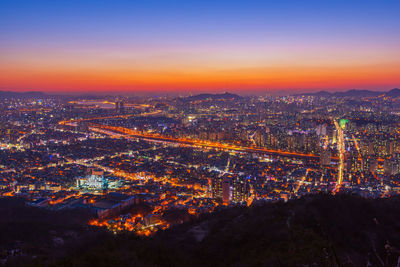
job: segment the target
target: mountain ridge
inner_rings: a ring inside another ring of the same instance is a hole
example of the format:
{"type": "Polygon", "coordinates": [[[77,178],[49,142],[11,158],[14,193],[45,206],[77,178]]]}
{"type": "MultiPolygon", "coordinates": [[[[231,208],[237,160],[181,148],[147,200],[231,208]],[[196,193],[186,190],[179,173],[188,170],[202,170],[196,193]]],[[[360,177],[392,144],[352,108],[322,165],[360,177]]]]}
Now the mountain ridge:
{"type": "Polygon", "coordinates": [[[17,97],[27,98],[32,97],[44,97],[49,96],[43,92],[37,91],[18,92],[12,91],[0,91],[0,98],[6,98],[8,97],[12,98],[17,97]]]}
{"type": "Polygon", "coordinates": [[[204,93],[191,96],[189,96],[181,98],[183,100],[190,101],[205,100],[207,99],[220,100],[224,99],[227,100],[229,99],[238,100],[244,97],[232,93],[227,92],[219,94],[204,93]]]}
{"type": "Polygon", "coordinates": [[[398,88],[394,88],[388,91],[376,91],[360,89],[353,89],[345,91],[331,92],[325,91],[321,91],[309,93],[305,93],[293,94],[293,96],[307,96],[328,97],[375,97],[383,95],[389,97],[400,97],[400,89],[398,88]]]}
{"type": "MultiPolygon", "coordinates": [[[[361,89],[351,89],[346,91],[342,91],[330,92],[323,90],[315,92],[287,94],[293,96],[305,96],[328,97],[354,97],[358,98],[365,97],[376,97],[382,95],[388,97],[400,97],[400,88],[394,88],[387,91],[377,91],[361,89]]],[[[49,94],[44,92],[38,91],[31,91],[23,92],[0,90],[0,98],[28,98],[51,97],[61,96],[66,97],[84,97],[84,95],[75,95],[53,94],[55,93],[49,94]]],[[[202,93],[194,95],[183,97],[179,97],[176,99],[183,101],[194,101],[210,99],[215,100],[239,100],[245,97],[240,95],[232,93],[226,92],[224,93],[202,93]]],[[[101,95],[87,95],[87,97],[94,98],[101,98],[101,95]]]]}

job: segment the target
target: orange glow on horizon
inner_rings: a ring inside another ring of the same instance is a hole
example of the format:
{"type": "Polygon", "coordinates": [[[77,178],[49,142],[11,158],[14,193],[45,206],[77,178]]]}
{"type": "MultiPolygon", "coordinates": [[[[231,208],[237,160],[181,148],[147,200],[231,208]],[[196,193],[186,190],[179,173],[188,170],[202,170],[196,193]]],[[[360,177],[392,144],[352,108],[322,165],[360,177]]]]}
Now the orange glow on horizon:
{"type": "Polygon", "coordinates": [[[400,65],[398,1],[383,4],[378,1],[344,1],[321,1],[317,4],[294,1],[262,1],[235,3],[231,1],[187,1],[179,2],[157,1],[153,4],[146,1],[123,1],[119,5],[109,1],[94,4],[90,1],[61,1],[51,5],[30,1],[23,5],[10,0],[2,6],[4,10],[0,30],[0,90],[23,91],[35,90],[50,92],[181,92],[185,93],[227,91],[243,93],[280,90],[300,91],[361,89],[384,90],[400,87],[400,65]]]}
{"type": "Polygon", "coordinates": [[[294,89],[294,90],[309,89],[321,90],[338,89],[390,89],[400,85],[400,73],[399,64],[380,64],[355,66],[351,65],[337,66],[290,66],[237,68],[225,69],[215,67],[191,69],[178,68],[142,69],[135,67],[128,68],[116,67],[83,68],[39,66],[35,68],[31,66],[0,66],[0,90],[14,90],[18,91],[37,90],[52,92],[66,91],[70,92],[133,91],[157,91],[161,92],[233,90],[246,91],[294,89]]]}

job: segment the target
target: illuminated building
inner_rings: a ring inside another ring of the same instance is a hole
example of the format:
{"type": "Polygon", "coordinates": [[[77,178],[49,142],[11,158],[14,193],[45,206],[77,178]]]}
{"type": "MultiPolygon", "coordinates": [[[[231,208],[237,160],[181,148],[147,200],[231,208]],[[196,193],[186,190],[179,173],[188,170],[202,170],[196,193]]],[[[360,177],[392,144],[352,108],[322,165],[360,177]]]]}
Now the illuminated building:
{"type": "Polygon", "coordinates": [[[103,190],[108,188],[108,181],[104,176],[104,175],[103,171],[94,169],[95,168],[89,168],[88,171],[88,175],[84,177],[78,177],[76,180],[76,187],[80,189],[93,190],[103,190]]]}
{"type": "Polygon", "coordinates": [[[329,148],[325,149],[322,149],[321,153],[320,154],[320,165],[323,166],[329,166],[331,162],[331,152],[329,148]]]}
{"type": "Polygon", "coordinates": [[[230,185],[230,179],[227,177],[220,177],[212,180],[212,198],[213,198],[225,204],[229,204],[231,196],[230,197],[231,192],[230,185]]]}
{"type": "Polygon", "coordinates": [[[115,104],[115,109],[116,113],[123,114],[125,113],[125,107],[123,102],[121,101],[116,101],[115,104]]]}
{"type": "Polygon", "coordinates": [[[377,158],[373,157],[365,157],[363,160],[362,171],[369,173],[367,172],[373,173],[375,172],[378,166],[378,163],[377,158]]]}
{"type": "Polygon", "coordinates": [[[249,185],[246,180],[245,180],[237,178],[232,180],[232,202],[237,203],[243,202],[247,201],[247,200],[249,196],[249,185]]]}
{"type": "Polygon", "coordinates": [[[119,112],[122,114],[126,113],[125,112],[124,102],[123,104],[122,100],[119,105],[119,112]]]}
{"type": "Polygon", "coordinates": [[[347,171],[350,172],[354,172],[361,171],[362,169],[362,160],[358,154],[359,153],[350,153],[348,157],[347,158],[346,167],[347,165],[347,171]]]}
{"type": "Polygon", "coordinates": [[[229,204],[231,198],[230,193],[231,195],[230,180],[230,179],[226,177],[224,177],[224,179],[222,181],[222,200],[224,204],[229,204]]]}
{"type": "Polygon", "coordinates": [[[212,180],[212,198],[217,200],[218,201],[222,201],[223,192],[222,185],[222,178],[219,177],[212,180]]]}
{"type": "Polygon", "coordinates": [[[384,171],[386,175],[395,175],[399,173],[400,171],[400,162],[397,154],[390,158],[386,158],[384,162],[384,171]]]}

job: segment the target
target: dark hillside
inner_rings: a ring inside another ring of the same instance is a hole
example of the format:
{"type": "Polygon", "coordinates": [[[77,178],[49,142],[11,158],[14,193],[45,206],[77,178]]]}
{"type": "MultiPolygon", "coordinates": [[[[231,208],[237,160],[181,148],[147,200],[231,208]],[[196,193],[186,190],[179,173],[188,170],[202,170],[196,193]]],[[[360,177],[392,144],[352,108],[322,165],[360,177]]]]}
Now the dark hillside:
{"type": "Polygon", "coordinates": [[[366,266],[396,266],[400,255],[400,198],[396,197],[389,199],[365,199],[357,196],[345,195],[314,195],[291,201],[256,205],[249,208],[241,207],[224,209],[203,216],[193,221],[176,226],[149,238],[138,237],[130,233],[115,236],[108,234],[100,234],[86,242],[77,241],[74,245],[75,249],[69,249],[67,254],[59,256],[52,255],[32,261],[38,266],[48,265],[61,266],[221,266],[366,266]]]}

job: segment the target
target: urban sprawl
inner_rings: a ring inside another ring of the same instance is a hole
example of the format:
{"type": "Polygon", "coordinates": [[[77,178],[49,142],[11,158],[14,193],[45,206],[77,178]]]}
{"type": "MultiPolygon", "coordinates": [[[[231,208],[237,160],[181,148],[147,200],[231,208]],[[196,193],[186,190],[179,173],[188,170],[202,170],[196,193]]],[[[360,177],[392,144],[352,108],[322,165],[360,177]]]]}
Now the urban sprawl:
{"type": "Polygon", "coordinates": [[[0,197],[21,197],[30,205],[52,210],[83,209],[94,217],[89,223],[94,226],[105,227],[114,232],[133,231],[140,235],[147,235],[197,216],[230,206],[241,205],[247,206],[270,201],[285,201],[308,194],[345,192],[373,198],[388,197],[400,193],[400,90],[395,89],[386,93],[361,96],[349,94],[332,94],[318,93],[278,97],[272,96],[240,96],[233,94],[204,94],[182,97],[75,97],[38,94],[5,97],[0,104],[0,197]]]}

